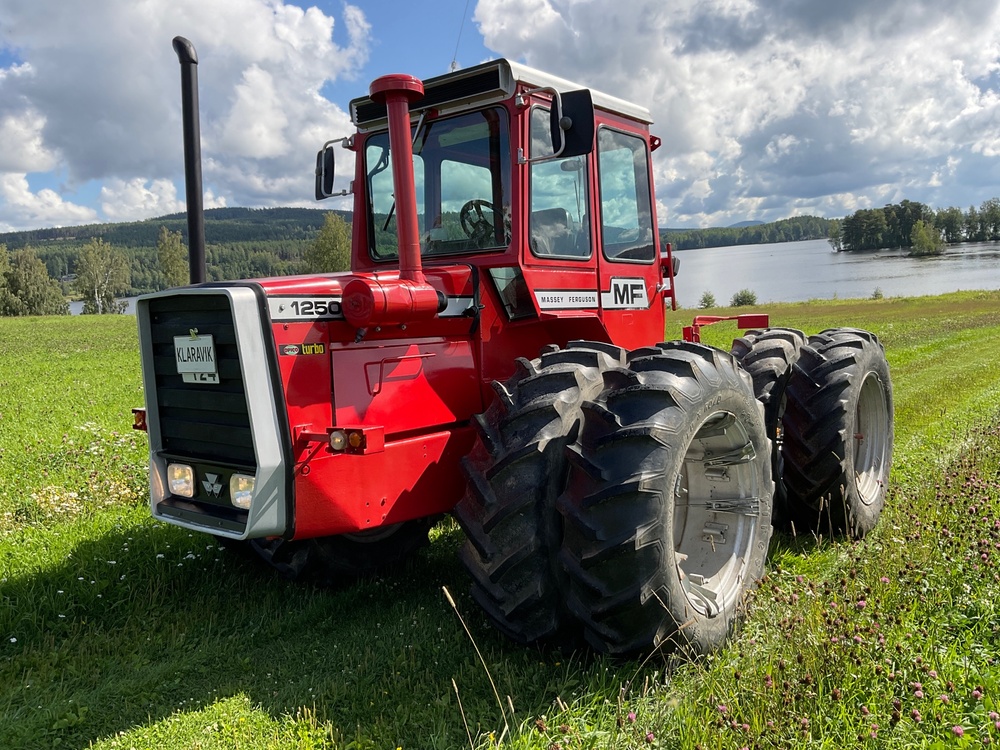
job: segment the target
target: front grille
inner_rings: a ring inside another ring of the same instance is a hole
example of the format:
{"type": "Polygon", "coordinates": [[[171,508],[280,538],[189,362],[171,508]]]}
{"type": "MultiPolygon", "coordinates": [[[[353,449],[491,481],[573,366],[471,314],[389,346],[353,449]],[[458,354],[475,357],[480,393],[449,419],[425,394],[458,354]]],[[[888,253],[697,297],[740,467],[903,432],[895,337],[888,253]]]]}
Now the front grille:
{"type": "Polygon", "coordinates": [[[152,368],[155,384],[158,418],[163,453],[171,456],[248,467],[256,467],[254,444],[231,304],[227,296],[211,294],[178,294],[154,298],[149,301],[149,326],[153,357],[152,368]],[[186,383],[178,373],[174,350],[174,336],[189,335],[196,328],[199,335],[213,335],[220,383],[215,384],[186,383]]]}

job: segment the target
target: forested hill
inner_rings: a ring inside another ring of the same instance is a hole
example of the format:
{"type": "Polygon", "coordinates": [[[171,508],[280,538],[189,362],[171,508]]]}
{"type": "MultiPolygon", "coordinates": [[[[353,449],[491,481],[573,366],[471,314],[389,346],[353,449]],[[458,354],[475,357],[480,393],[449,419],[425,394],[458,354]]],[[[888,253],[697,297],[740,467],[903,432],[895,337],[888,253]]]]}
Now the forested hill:
{"type": "MultiPolygon", "coordinates": [[[[216,208],[205,211],[206,242],[210,244],[287,240],[311,240],[323,223],[325,209],[291,208],[216,208]]],[[[171,231],[181,231],[186,243],[187,233],[186,213],[177,213],[137,222],[109,224],[94,224],[81,226],[41,229],[0,234],[0,244],[6,244],[10,251],[29,245],[41,252],[48,243],[84,243],[93,238],[101,238],[108,244],[125,248],[155,247],[160,226],[164,226],[171,231]]],[[[345,219],[350,220],[350,212],[339,212],[345,219]]]]}
{"type": "Polygon", "coordinates": [[[743,223],[728,227],[700,229],[661,229],[661,237],[664,241],[672,243],[673,248],[678,250],[751,244],[774,243],[829,238],[831,220],[813,216],[800,216],[769,223],[743,223]]]}

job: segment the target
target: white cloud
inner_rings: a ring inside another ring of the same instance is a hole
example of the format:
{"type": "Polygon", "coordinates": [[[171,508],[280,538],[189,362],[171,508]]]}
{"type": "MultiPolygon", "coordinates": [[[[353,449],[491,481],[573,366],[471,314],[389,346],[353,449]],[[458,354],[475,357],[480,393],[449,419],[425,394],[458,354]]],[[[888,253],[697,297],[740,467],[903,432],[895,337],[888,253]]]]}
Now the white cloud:
{"type": "MultiPolygon", "coordinates": [[[[120,220],[164,207],[183,208],[167,184],[181,184],[183,171],[180,114],[180,71],[170,40],[179,33],[193,40],[199,55],[201,123],[207,182],[219,200],[234,205],[282,204],[311,198],[313,155],[327,138],[348,133],[348,115],[319,95],[326,82],[353,75],[367,60],[371,29],[361,9],[344,3],[340,21],[314,8],[305,10],[278,0],[96,0],[69,4],[60,0],[5,0],[0,6],[1,45],[15,52],[21,62],[0,71],[0,170],[16,174],[49,170],[57,163],[66,170],[69,188],[94,179],[105,184],[101,199],[104,218],[120,220]],[[344,45],[333,43],[334,24],[343,22],[344,45]]],[[[0,199],[0,222],[12,223],[15,206],[0,199]]]]}
{"type": "Polygon", "coordinates": [[[613,15],[602,0],[480,0],[474,13],[487,46],[501,54],[651,107],[656,122],[652,130],[665,141],[654,157],[662,224],[671,226],[782,218],[794,212],[842,216],[861,203],[881,200],[905,187],[906,197],[939,207],[981,201],[1000,194],[997,123],[1000,116],[1000,52],[995,33],[1000,17],[998,0],[957,0],[945,14],[933,0],[848,0],[835,4],[780,0],[681,0],[668,4],[646,0],[617,0],[613,15]],[[962,160],[966,173],[948,166],[953,159],[962,160]],[[979,174],[972,187],[969,171],[979,174]],[[531,24],[515,22],[530,16],[531,24]]]}
{"type": "Polygon", "coordinates": [[[0,172],[32,172],[47,171],[57,166],[56,155],[45,147],[42,135],[45,118],[35,110],[30,109],[0,116],[0,172]]]}
{"type": "Polygon", "coordinates": [[[47,188],[34,192],[30,188],[26,174],[7,173],[0,175],[0,231],[11,231],[43,227],[75,225],[97,221],[97,213],[93,209],[66,201],[56,192],[47,188]]]}
{"type": "MultiPolygon", "coordinates": [[[[101,210],[107,220],[114,222],[134,221],[184,211],[186,205],[184,200],[178,198],[177,187],[172,181],[164,179],[147,180],[143,178],[134,178],[126,181],[118,178],[112,178],[103,185],[100,191],[101,210]]],[[[227,204],[224,198],[218,198],[208,189],[203,197],[204,209],[223,207],[227,204]]]]}

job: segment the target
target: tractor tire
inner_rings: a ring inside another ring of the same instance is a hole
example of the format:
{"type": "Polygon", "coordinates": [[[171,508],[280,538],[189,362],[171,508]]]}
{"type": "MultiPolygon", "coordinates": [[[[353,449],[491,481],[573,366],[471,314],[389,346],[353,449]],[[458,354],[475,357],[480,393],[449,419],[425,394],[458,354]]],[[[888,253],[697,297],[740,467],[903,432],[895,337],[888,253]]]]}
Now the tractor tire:
{"type": "Polygon", "coordinates": [[[605,373],[605,389],[595,401],[584,405],[584,423],[578,439],[566,450],[571,459],[567,487],[557,504],[565,520],[561,559],[571,583],[567,606],[584,627],[584,639],[600,651],[621,656],[669,646],[693,655],[711,653],[723,644],[742,616],[745,589],[762,575],[771,534],[772,492],[771,451],[764,424],[763,406],[754,396],[751,379],[729,353],[689,342],[671,342],[631,353],[629,366],[605,373]]]}
{"type": "Polygon", "coordinates": [[[305,540],[255,539],[244,541],[227,541],[225,545],[251,557],[258,559],[289,581],[309,580],[321,585],[334,586],[368,575],[373,575],[393,568],[401,564],[419,548],[428,544],[428,532],[440,516],[432,516],[356,533],[334,535],[305,540]]]}
{"type": "Polygon", "coordinates": [[[884,505],[892,455],[894,426],[892,385],[884,350],[875,335],[860,329],[829,329],[811,337],[796,364],[787,389],[787,403],[784,418],[784,479],[795,504],[793,511],[796,526],[802,530],[861,538],[874,528],[884,505]]]}
{"type": "Polygon", "coordinates": [[[794,365],[800,355],[801,348],[806,342],[806,334],[796,329],[775,327],[761,330],[751,330],[733,341],[731,352],[752,377],[755,396],[764,406],[764,418],[768,436],[772,443],[772,474],[775,483],[774,504],[774,519],[777,525],[783,525],[790,521],[787,491],[782,478],[783,472],[782,446],[783,440],[782,419],[786,405],[785,390],[794,365]]]}
{"type": "Polygon", "coordinates": [[[628,353],[620,347],[598,342],[571,342],[566,348],[548,347],[537,360],[517,359],[515,375],[502,384],[494,382],[497,398],[487,411],[475,419],[479,435],[472,453],[461,462],[468,481],[466,494],[453,511],[467,538],[459,557],[472,577],[471,592],[496,627],[518,643],[532,643],[568,636],[564,605],[566,583],[556,560],[562,533],[561,519],[554,505],[566,482],[565,446],[577,437],[582,402],[596,397],[603,386],[602,372],[624,364],[628,353]]]}

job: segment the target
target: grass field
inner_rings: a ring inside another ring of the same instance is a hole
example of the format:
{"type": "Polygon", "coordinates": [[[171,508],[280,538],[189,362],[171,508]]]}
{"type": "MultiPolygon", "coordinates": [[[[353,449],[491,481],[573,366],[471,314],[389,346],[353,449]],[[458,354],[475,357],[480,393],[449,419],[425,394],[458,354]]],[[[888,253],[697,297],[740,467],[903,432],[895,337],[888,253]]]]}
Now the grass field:
{"type": "MultiPolygon", "coordinates": [[[[769,305],[773,323],[815,332],[830,326],[868,327],[885,342],[895,388],[896,448],[890,500],[877,530],[860,544],[775,536],[766,578],[755,592],[744,631],[723,652],[695,664],[657,657],[642,664],[516,646],[492,631],[466,594],[466,577],[455,556],[462,536],[450,520],[435,529],[433,542],[401,573],[332,590],[285,583],[217,545],[212,538],[152,522],[145,504],[145,437],[130,431],[130,407],[141,404],[134,318],[0,319],[0,748],[366,748],[817,747],[980,747],[1000,740],[1000,393],[1000,293],[961,293],[927,298],[769,305]],[[488,674],[442,591],[445,585],[452,594],[490,670],[488,674]]],[[[735,331],[727,323],[705,331],[706,341],[728,348],[735,331]]],[[[672,313],[666,335],[676,337],[691,311],[672,313]]]]}

